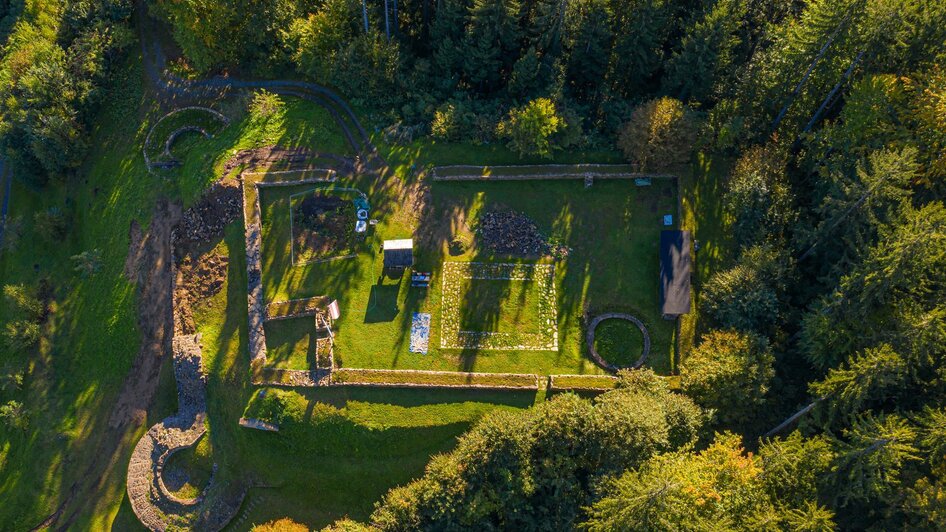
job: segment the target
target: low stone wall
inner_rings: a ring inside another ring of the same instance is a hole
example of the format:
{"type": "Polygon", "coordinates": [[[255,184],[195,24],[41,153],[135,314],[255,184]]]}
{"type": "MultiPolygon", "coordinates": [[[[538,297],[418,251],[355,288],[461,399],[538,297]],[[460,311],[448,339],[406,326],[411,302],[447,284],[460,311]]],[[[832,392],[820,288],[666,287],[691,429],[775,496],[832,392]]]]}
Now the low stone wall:
{"type": "MultiPolygon", "coordinates": [[[[267,352],[266,348],[264,324],[265,320],[264,297],[262,282],[261,251],[261,233],[259,197],[257,193],[251,212],[252,216],[244,216],[245,222],[245,237],[248,291],[248,332],[250,357],[252,362],[265,364],[267,352]]],[[[244,188],[244,205],[246,201],[246,192],[244,188]]],[[[253,186],[244,183],[244,187],[253,186]]],[[[246,204],[243,211],[247,212],[246,204]]]]}
{"type": "Polygon", "coordinates": [[[414,370],[400,370],[353,368],[339,368],[332,372],[331,385],[338,386],[392,387],[421,388],[454,388],[528,390],[537,390],[539,386],[539,376],[535,374],[487,373],[414,370]]]}
{"type": "Polygon", "coordinates": [[[571,390],[580,391],[603,391],[615,388],[619,378],[609,375],[550,375],[550,390],[557,391],[571,390]]]}
{"type": "Polygon", "coordinates": [[[254,384],[257,385],[287,387],[309,387],[326,386],[330,384],[332,369],[304,370],[297,370],[269,367],[263,367],[254,373],[254,384]]]}
{"type": "Polygon", "coordinates": [[[246,173],[243,175],[254,176],[256,175],[275,176],[276,180],[256,183],[257,188],[269,188],[284,187],[311,184],[316,184],[333,183],[337,181],[337,173],[334,169],[314,168],[313,169],[297,170],[289,170],[255,173],[246,173]],[[317,177],[288,180],[282,177],[289,174],[299,174],[316,173],[314,172],[325,173],[325,177],[317,177]]]}
{"type": "Polygon", "coordinates": [[[329,303],[329,298],[325,296],[318,296],[314,297],[287,301],[273,302],[266,306],[265,311],[265,321],[273,321],[303,317],[314,316],[318,311],[322,307],[329,303]]]}
{"type": "MultiPolygon", "coordinates": [[[[206,378],[202,370],[200,340],[200,335],[179,335],[172,339],[175,376],[177,381],[179,409],[178,413],[163,420],[149,429],[136,445],[130,460],[126,478],[126,488],[133,511],[144,526],[153,531],[164,531],[171,525],[168,516],[174,516],[176,526],[181,520],[193,523],[206,523],[202,505],[213,482],[213,478],[199,497],[192,499],[179,498],[169,491],[163,482],[163,470],[169,458],[175,453],[193,446],[206,433],[206,378]]],[[[236,513],[234,508],[231,514],[215,516],[215,520],[225,525],[236,513]]]]}
{"type": "Polygon", "coordinates": [[[184,126],[172,132],[166,140],[163,152],[163,156],[169,159],[173,157],[171,153],[171,149],[174,143],[181,134],[188,132],[195,132],[199,133],[206,138],[210,138],[211,136],[206,130],[198,126],[184,126]]]}
{"type": "MultiPolygon", "coordinates": [[[[226,127],[230,122],[229,118],[217,111],[207,107],[197,106],[190,106],[171,111],[163,116],[154,123],[146,136],[142,151],[146,166],[149,172],[155,175],[154,169],[169,161],[155,161],[150,157],[148,152],[152,147],[152,137],[155,131],[161,123],[175,115],[189,111],[198,111],[209,114],[219,121],[226,127]]],[[[185,125],[170,133],[163,144],[163,149],[159,157],[170,157],[170,148],[177,136],[185,131],[194,130],[201,132],[205,137],[211,137],[212,135],[202,127],[193,125],[185,125]]]]}
{"type": "Polygon", "coordinates": [[[495,166],[456,165],[435,167],[430,171],[434,181],[473,181],[477,180],[498,181],[545,180],[610,179],[667,179],[677,177],[671,174],[647,173],[637,172],[629,165],[586,164],[571,165],[517,165],[495,166]]]}

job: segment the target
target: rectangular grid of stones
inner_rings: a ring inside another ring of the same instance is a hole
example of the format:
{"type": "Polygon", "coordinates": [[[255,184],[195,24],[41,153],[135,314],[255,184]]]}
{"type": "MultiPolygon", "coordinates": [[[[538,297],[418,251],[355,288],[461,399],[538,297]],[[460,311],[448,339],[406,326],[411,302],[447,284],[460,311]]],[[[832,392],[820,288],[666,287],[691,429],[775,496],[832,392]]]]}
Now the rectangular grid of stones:
{"type": "Polygon", "coordinates": [[[557,299],[555,285],[554,264],[483,263],[479,262],[444,262],[443,267],[442,305],[441,316],[441,349],[509,350],[532,351],[558,351],[557,299]],[[460,329],[462,304],[462,284],[464,280],[536,282],[540,295],[540,307],[539,312],[541,327],[539,331],[527,333],[507,333],[484,331],[466,331],[460,329]]]}

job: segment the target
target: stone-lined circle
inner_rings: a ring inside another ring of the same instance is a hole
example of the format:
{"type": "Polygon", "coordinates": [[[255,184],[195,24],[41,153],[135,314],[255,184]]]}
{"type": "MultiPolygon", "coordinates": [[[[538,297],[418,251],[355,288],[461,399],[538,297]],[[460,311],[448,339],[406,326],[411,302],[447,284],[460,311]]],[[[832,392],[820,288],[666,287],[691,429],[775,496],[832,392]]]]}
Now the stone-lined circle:
{"type": "Polygon", "coordinates": [[[586,337],[587,346],[590,353],[595,362],[600,366],[610,371],[614,371],[627,368],[610,363],[603,359],[594,347],[595,333],[596,329],[601,322],[610,319],[621,319],[635,324],[640,330],[643,336],[643,348],[641,356],[631,368],[636,369],[640,368],[645,363],[650,351],[651,343],[648,331],[643,322],[634,316],[626,313],[605,313],[594,317],[589,323],[587,328],[586,337]]]}
{"type": "Polygon", "coordinates": [[[230,121],[225,115],[209,107],[197,106],[190,106],[173,110],[160,118],[152,125],[145,139],[142,151],[147,169],[154,175],[156,170],[173,168],[180,165],[180,161],[171,154],[171,149],[175,141],[183,134],[189,132],[196,132],[207,138],[211,138],[216,133],[229,125],[230,121]],[[161,139],[152,139],[155,133],[163,123],[183,115],[183,113],[191,113],[190,120],[185,120],[177,127],[161,139]],[[203,120],[204,124],[190,122],[195,120],[199,122],[203,120]]]}

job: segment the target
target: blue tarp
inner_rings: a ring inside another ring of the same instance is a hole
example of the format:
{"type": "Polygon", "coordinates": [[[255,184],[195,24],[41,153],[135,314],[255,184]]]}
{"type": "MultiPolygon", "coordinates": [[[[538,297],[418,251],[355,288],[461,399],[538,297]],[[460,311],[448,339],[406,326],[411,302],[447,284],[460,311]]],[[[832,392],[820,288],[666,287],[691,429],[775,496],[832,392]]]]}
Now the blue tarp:
{"type": "Polygon", "coordinates": [[[410,352],[415,353],[427,354],[429,343],[429,336],[431,315],[428,313],[413,313],[410,342],[410,352]]]}

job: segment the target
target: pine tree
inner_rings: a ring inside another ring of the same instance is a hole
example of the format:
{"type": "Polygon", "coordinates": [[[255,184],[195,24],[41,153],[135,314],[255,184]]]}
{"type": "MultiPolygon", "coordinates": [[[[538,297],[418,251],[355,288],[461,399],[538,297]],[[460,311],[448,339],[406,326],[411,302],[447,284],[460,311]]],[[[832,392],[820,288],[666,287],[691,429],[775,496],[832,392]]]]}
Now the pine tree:
{"type": "Polygon", "coordinates": [[[732,73],[734,52],[741,42],[741,32],[747,12],[747,2],[743,0],[718,0],[700,17],[695,17],[688,26],[679,51],[674,53],[669,62],[663,82],[665,91],[684,101],[694,100],[698,102],[707,103],[720,92],[716,88],[717,84],[733,79],[732,73]]]}
{"type": "Polygon", "coordinates": [[[707,281],[702,294],[702,304],[705,311],[719,327],[767,335],[771,334],[773,327],[778,323],[782,311],[779,299],[785,287],[786,276],[790,270],[788,260],[771,246],[756,246],[747,250],[740,256],[739,261],[734,267],[716,273],[707,281]]]}
{"type": "Polygon", "coordinates": [[[810,385],[812,396],[828,398],[826,403],[833,414],[851,417],[863,411],[873,404],[881,402],[891,394],[900,390],[908,377],[908,363],[889,345],[883,344],[875,348],[868,349],[851,357],[842,367],[830,370],[825,378],[810,385]]]}
{"type": "Polygon", "coordinates": [[[817,435],[805,438],[799,431],[794,431],[786,437],[762,441],[759,452],[765,472],[764,481],[766,489],[772,499],[790,507],[802,507],[806,501],[817,500],[823,488],[824,476],[830,469],[835,455],[828,437],[817,435]]]}
{"type": "Polygon", "coordinates": [[[934,316],[928,313],[941,305],[939,288],[946,282],[946,210],[941,203],[932,203],[920,209],[905,208],[903,218],[880,228],[880,241],[866,252],[866,258],[849,274],[844,277],[834,292],[821,298],[803,318],[800,345],[810,361],[820,367],[827,368],[835,366],[853,352],[884,340],[884,336],[894,332],[890,318],[899,309],[908,309],[907,304],[914,306],[909,312],[924,324],[934,316]]]}
{"type": "Polygon", "coordinates": [[[464,39],[464,53],[463,70],[465,79],[480,93],[488,94],[499,89],[508,78],[513,64],[519,55],[518,50],[522,30],[518,27],[518,15],[520,7],[518,0],[474,0],[469,13],[469,21],[464,39]]]}
{"type": "Polygon", "coordinates": [[[772,243],[779,245],[787,238],[798,216],[794,203],[794,197],[787,174],[788,155],[783,147],[773,141],[765,145],[753,147],[745,151],[736,164],[731,175],[723,201],[726,209],[733,217],[733,237],[737,245],[743,249],[751,247],[755,244],[772,243]]]}
{"type": "Polygon", "coordinates": [[[620,98],[628,99],[637,98],[655,88],[657,74],[665,59],[665,46],[673,21],[671,3],[667,0],[609,0],[612,24],[611,33],[616,37],[611,54],[608,82],[611,93],[620,98]]]}
{"type": "MultiPolygon", "coordinates": [[[[765,490],[765,478],[768,473],[759,457],[745,453],[738,436],[725,433],[718,435],[708,448],[698,453],[686,452],[664,454],[654,457],[635,470],[630,470],[601,486],[601,496],[588,510],[588,519],[582,526],[591,531],[625,530],[629,531],[678,530],[744,530],[775,529],[789,512],[781,511],[765,490]]],[[[812,512],[810,504],[815,503],[813,495],[798,508],[806,514],[816,513],[818,523],[826,522],[824,509],[812,512]]]]}
{"type": "Polygon", "coordinates": [[[607,0],[576,0],[568,3],[565,22],[566,71],[567,85],[574,96],[583,101],[598,102],[602,89],[602,82],[608,68],[613,37],[610,21],[611,15],[609,11],[607,0]]]}
{"type": "Polygon", "coordinates": [[[866,415],[857,419],[850,428],[844,431],[843,438],[836,439],[837,456],[834,467],[829,475],[835,500],[842,507],[852,502],[879,503],[891,496],[900,485],[900,474],[905,465],[918,459],[918,450],[915,446],[917,430],[904,419],[895,415],[866,415]]]}

